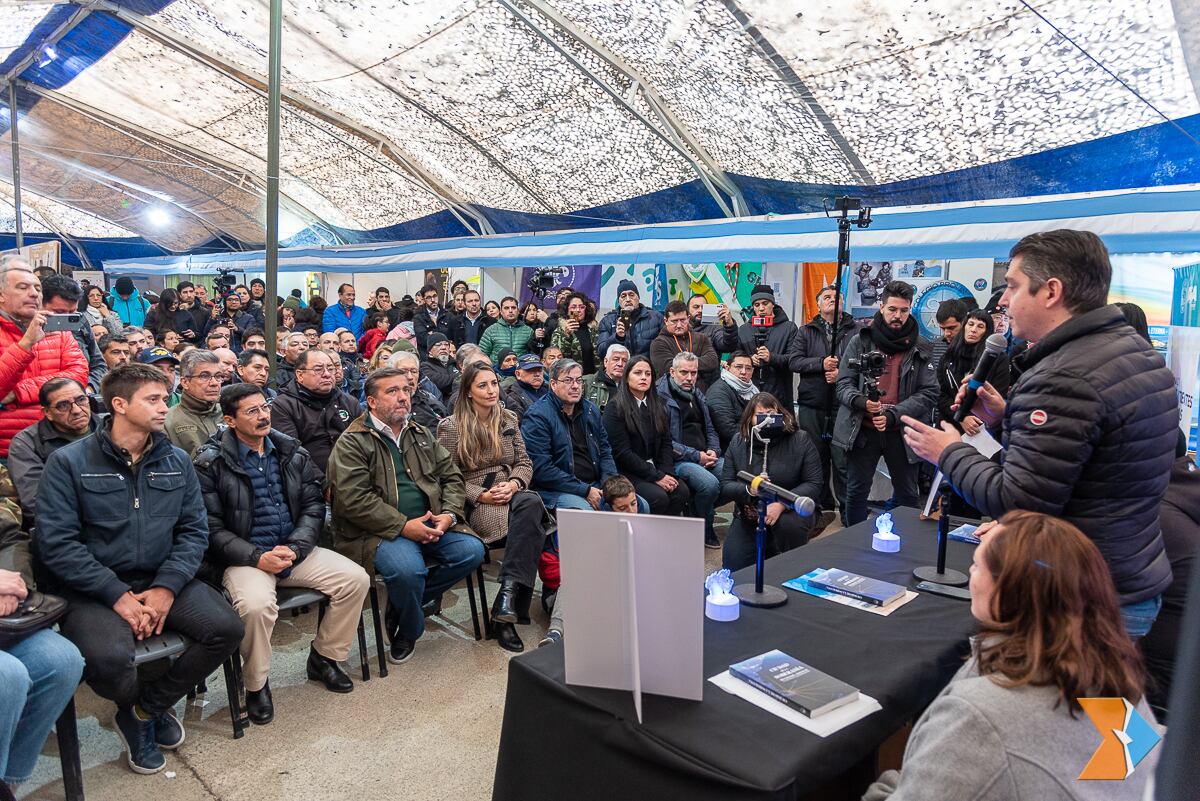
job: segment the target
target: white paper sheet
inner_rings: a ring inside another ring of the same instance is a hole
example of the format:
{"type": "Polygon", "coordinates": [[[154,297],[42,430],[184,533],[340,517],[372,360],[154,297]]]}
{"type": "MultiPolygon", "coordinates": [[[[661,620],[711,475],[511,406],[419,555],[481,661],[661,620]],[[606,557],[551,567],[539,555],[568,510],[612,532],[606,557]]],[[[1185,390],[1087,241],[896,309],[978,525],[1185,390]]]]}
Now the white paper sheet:
{"type": "Polygon", "coordinates": [[[986,428],[981,428],[979,432],[974,435],[962,434],[962,441],[972,446],[986,458],[991,459],[993,455],[1002,449],[1000,443],[990,434],[986,428]]]}
{"type": "Polygon", "coordinates": [[[807,731],[824,738],[882,709],[880,703],[872,697],[861,693],[856,701],[836,709],[816,718],[811,718],[766,694],[732,675],[727,670],[707,680],[723,690],[739,697],[807,731]]]}

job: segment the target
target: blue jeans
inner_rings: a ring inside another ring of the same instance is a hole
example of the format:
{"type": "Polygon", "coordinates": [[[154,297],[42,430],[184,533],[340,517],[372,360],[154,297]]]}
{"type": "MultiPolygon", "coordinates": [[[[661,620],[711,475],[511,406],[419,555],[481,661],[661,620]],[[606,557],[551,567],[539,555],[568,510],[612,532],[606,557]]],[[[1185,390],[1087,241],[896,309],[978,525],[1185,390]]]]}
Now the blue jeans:
{"type": "Polygon", "coordinates": [[[1147,635],[1154,623],[1162,606],[1162,595],[1149,599],[1120,606],[1120,612],[1128,635],[1133,638],[1139,638],[1147,635]]]}
{"type": "MultiPolygon", "coordinates": [[[[554,503],[556,509],[574,509],[588,511],[594,511],[592,507],[584,497],[568,493],[559,493],[554,503]]],[[[637,498],[638,514],[648,514],[650,510],[649,503],[638,494],[637,498]]],[[[606,502],[602,502],[600,511],[611,511],[611,507],[606,502]]]]}
{"type": "Polygon", "coordinates": [[[715,535],[713,518],[715,506],[720,493],[720,476],[723,466],[723,456],[710,468],[706,468],[695,462],[676,462],[675,467],[676,476],[687,484],[692,493],[693,507],[696,515],[705,521],[705,540],[711,540],[715,535]]]}
{"type": "Polygon", "coordinates": [[[44,629],[25,638],[6,651],[0,651],[0,779],[12,785],[29,780],[41,749],[55,721],[72,697],[79,683],[84,667],[84,661],[77,648],[68,640],[50,629],[44,629]]]}
{"type": "Polygon", "coordinates": [[[390,604],[399,621],[398,637],[415,642],[424,632],[423,604],[439,597],[447,590],[476,569],[485,558],[485,546],[477,537],[449,530],[433,543],[423,545],[402,537],[380,542],[375,553],[375,569],[385,580],[390,604]]]}

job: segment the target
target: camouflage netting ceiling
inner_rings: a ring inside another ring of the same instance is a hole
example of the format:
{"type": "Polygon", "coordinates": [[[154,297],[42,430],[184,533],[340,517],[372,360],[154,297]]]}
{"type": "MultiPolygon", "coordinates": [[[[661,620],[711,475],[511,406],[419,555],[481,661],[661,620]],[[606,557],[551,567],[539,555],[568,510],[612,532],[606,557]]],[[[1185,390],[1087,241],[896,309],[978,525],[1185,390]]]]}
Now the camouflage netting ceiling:
{"type": "MultiPolygon", "coordinates": [[[[1178,184],[1200,160],[1200,143],[1185,125],[1200,109],[1188,62],[1195,12],[1173,10],[1171,0],[871,0],[835,4],[773,0],[284,0],[281,233],[333,245],[440,214],[450,224],[427,232],[487,233],[526,219],[530,230],[582,210],[607,209],[607,221],[636,222],[650,195],[691,185],[696,217],[769,212],[765,193],[790,186],[925,187],[927,198],[950,177],[1164,125],[1190,152],[1146,153],[1170,139],[1118,140],[1155,164],[1141,183],[1178,184]]],[[[0,0],[0,76],[16,82],[26,230],[95,237],[139,236],[171,251],[185,251],[215,240],[232,247],[264,241],[268,5],[262,0],[79,0],[78,5],[30,0],[0,0]]],[[[7,94],[0,129],[0,180],[11,175],[7,94]]],[[[12,184],[0,182],[0,230],[13,230],[12,184]]],[[[989,188],[978,195],[1035,194],[1027,180],[1019,189],[989,188]]],[[[1046,192],[1081,187],[1046,176],[1046,192]]]]}

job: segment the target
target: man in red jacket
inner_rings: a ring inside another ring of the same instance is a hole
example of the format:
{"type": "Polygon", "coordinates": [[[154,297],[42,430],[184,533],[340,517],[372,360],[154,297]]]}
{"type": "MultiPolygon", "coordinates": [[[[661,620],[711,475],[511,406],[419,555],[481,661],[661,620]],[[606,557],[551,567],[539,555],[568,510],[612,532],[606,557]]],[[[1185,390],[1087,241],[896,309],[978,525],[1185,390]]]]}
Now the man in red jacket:
{"type": "Polygon", "coordinates": [[[7,460],[11,439],[24,428],[42,419],[43,412],[38,400],[38,393],[43,383],[56,376],[72,378],[86,386],[88,375],[88,363],[71,332],[44,333],[48,312],[41,310],[41,284],[26,260],[9,255],[0,260],[0,460],[7,460]]]}

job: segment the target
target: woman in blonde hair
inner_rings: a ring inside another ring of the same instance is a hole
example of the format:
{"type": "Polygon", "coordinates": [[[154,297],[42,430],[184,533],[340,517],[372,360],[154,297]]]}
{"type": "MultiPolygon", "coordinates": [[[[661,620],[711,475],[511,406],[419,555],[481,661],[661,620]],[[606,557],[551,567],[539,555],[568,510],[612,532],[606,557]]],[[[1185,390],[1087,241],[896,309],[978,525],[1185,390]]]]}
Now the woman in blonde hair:
{"type": "Polygon", "coordinates": [[[388,360],[393,353],[393,344],[389,341],[384,341],[377,346],[368,362],[367,372],[372,373],[379,368],[387,365],[388,360]]]}
{"type": "Polygon", "coordinates": [[[527,621],[539,559],[548,531],[545,508],[538,494],[528,490],[533,468],[519,430],[517,415],[501,407],[499,381],[493,366],[483,363],[472,363],[465,366],[452,413],[438,425],[438,440],[453,456],[463,475],[467,493],[469,523],[486,544],[507,537],[505,555],[499,574],[500,584],[491,613],[496,641],[504,649],[520,653],[525,648],[513,624],[527,621]]]}
{"type": "Polygon", "coordinates": [[[1044,514],[1017,511],[1006,514],[977,547],[970,570],[971,613],[981,624],[970,658],[917,722],[906,746],[902,771],[886,771],[864,796],[864,801],[983,801],[1142,798],[1158,757],[1154,748],[1124,781],[1077,781],[1098,743],[1097,730],[1083,713],[1079,698],[1121,698],[1133,705],[1140,716],[1153,725],[1154,717],[1144,698],[1144,672],[1139,652],[1125,631],[1110,571],[1095,544],[1070,523],[1044,514]]]}

